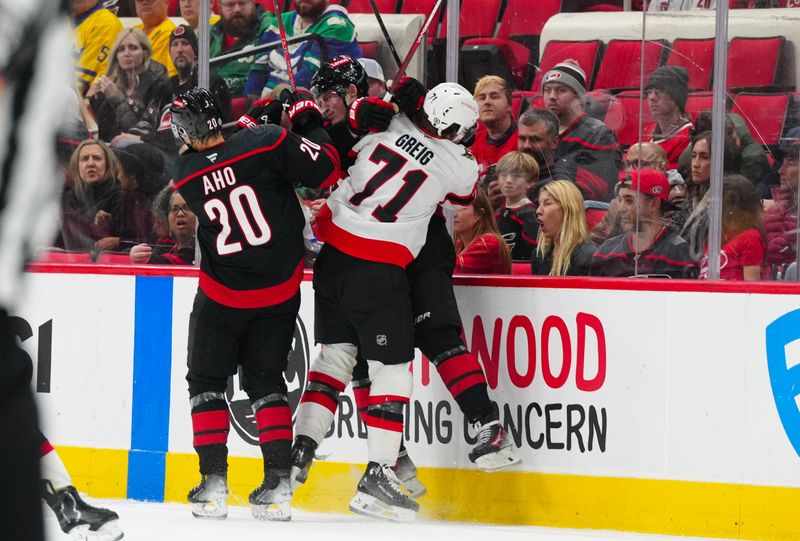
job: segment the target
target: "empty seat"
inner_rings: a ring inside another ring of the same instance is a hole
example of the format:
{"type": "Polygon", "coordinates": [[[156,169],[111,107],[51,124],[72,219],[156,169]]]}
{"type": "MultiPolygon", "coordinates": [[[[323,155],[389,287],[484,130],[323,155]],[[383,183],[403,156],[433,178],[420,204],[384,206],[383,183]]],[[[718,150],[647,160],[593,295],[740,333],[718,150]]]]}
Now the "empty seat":
{"type": "Polygon", "coordinates": [[[794,84],[793,55],[790,48],[786,46],[786,39],[780,35],[775,37],[755,38],[738,37],[731,40],[728,51],[727,60],[727,87],[729,91],[736,92],[743,90],[770,92],[793,89],[794,84]]]}
{"type": "MultiPolygon", "coordinates": [[[[400,10],[400,13],[405,14],[420,14],[427,17],[431,11],[437,0],[403,0],[400,10]]],[[[437,11],[428,29],[428,37],[437,36],[438,23],[444,10],[444,3],[437,11]]]]}
{"type": "Polygon", "coordinates": [[[569,58],[576,60],[587,76],[587,86],[591,88],[593,75],[597,66],[601,44],[600,40],[584,41],[564,41],[552,40],[547,42],[539,63],[531,90],[541,92],[541,81],[545,73],[557,64],[569,58]]]}
{"type": "MultiPolygon", "coordinates": [[[[351,0],[347,7],[348,12],[353,13],[373,13],[369,0],[351,0]]],[[[380,14],[395,14],[398,3],[397,0],[373,0],[380,14]]]]}
{"type": "Polygon", "coordinates": [[[641,140],[649,140],[652,136],[647,133],[653,122],[646,100],[642,99],[638,92],[624,92],[615,96],[614,99],[620,107],[620,111],[618,116],[615,120],[615,125],[608,125],[617,134],[620,144],[626,147],[641,140]],[[639,126],[640,110],[642,113],[642,128],[643,132],[640,138],[639,133],[639,126]]]}
{"type": "Polygon", "coordinates": [[[704,111],[712,109],[713,105],[713,93],[709,91],[707,92],[700,92],[690,93],[687,99],[685,108],[686,112],[690,114],[693,120],[696,120],[697,116],[704,111]]]}
{"type": "Polygon", "coordinates": [[[652,71],[659,66],[665,42],[661,40],[646,41],[642,51],[642,42],[637,40],[610,40],[607,46],[594,83],[593,88],[615,90],[613,91],[639,89],[643,79],[644,84],[652,71]],[[644,55],[644,72],[642,80],[642,55],[644,55]]]}
{"type": "Polygon", "coordinates": [[[364,57],[373,59],[378,60],[380,57],[382,43],[378,41],[371,41],[369,42],[359,42],[359,47],[364,57]]]}
{"type": "Polygon", "coordinates": [[[790,93],[775,94],[741,93],[736,96],[731,112],[741,115],[746,122],[754,139],[762,145],[778,145],[783,131],[790,100],[790,93]]]}
{"type": "MultiPolygon", "coordinates": [[[[460,7],[459,28],[459,37],[463,39],[468,38],[492,37],[494,34],[500,7],[500,0],[462,0],[460,7]]],[[[447,19],[450,13],[446,12],[444,16],[439,34],[440,39],[447,37],[447,19]]]]}
{"type": "Polygon", "coordinates": [[[514,91],[512,94],[512,108],[515,119],[531,106],[531,102],[537,97],[536,93],[529,91],[514,91]]]}
{"type": "Polygon", "coordinates": [[[676,66],[681,66],[687,69],[689,76],[689,91],[709,89],[712,81],[714,50],[714,38],[708,39],[675,39],[669,49],[669,53],[665,65],[676,66]]]}

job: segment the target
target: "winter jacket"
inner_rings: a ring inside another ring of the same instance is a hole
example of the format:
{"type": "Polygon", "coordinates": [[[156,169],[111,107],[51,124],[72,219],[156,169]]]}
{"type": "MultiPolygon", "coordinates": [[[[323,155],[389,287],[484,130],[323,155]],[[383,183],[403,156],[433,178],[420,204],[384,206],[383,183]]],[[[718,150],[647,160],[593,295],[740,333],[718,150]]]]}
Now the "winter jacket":
{"type": "Polygon", "coordinates": [[[797,224],[798,215],[793,194],[788,189],[778,187],[772,190],[774,204],[767,209],[764,215],[764,227],[767,243],[767,263],[777,265],[783,265],[795,261],[796,257],[797,224]]]}
{"type": "Polygon", "coordinates": [[[87,204],[82,203],[76,196],[74,188],[70,188],[63,193],[62,200],[62,216],[61,247],[73,251],[91,251],[94,247],[96,241],[104,237],[113,236],[110,230],[95,224],[95,217],[100,210],[110,213],[113,220],[119,213],[119,200],[120,188],[118,184],[107,181],[102,183],[87,185],[87,204]]]}

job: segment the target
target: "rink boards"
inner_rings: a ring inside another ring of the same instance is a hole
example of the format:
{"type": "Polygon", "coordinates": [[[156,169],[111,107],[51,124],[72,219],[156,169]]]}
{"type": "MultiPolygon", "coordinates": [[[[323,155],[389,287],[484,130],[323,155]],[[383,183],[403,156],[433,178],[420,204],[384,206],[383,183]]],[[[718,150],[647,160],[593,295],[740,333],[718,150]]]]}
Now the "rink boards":
{"type": "MultiPolygon", "coordinates": [[[[739,283],[718,285],[636,280],[461,278],[456,289],[468,347],[481,359],[493,395],[524,464],[518,470],[491,474],[476,471],[466,457],[474,436],[431,364],[418,357],[414,363],[414,393],[406,418],[406,443],[430,492],[420,500],[422,516],[438,519],[634,531],[730,538],[787,540],[800,538],[800,398],[800,287],[772,283],[745,291],[739,283]]],[[[95,496],[181,502],[198,479],[185,378],[187,322],[197,282],[194,270],[168,271],[152,267],[135,276],[113,267],[87,267],[107,274],[82,274],[40,265],[30,275],[28,298],[19,312],[18,333],[35,366],[34,379],[46,433],[59,450],[80,489],[95,496]]],[[[329,437],[319,451],[328,457],[314,464],[309,484],[296,493],[296,505],[312,510],[345,512],[366,459],[365,430],[356,417],[350,390],[344,394],[329,437]]],[[[253,420],[235,377],[227,392],[233,426],[229,440],[232,503],[245,504],[248,492],[261,482],[261,464],[253,420]]],[[[287,380],[291,406],[296,405],[314,354],[313,290],[306,280],[287,380]]]]}

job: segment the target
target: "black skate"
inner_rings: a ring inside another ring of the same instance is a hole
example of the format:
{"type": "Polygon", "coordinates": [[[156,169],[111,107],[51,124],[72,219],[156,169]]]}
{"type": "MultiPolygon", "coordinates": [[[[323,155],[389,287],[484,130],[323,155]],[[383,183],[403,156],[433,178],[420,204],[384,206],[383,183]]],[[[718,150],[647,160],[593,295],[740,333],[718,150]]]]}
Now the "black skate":
{"type": "Polygon", "coordinates": [[[62,531],[71,535],[74,539],[98,541],[116,541],[123,538],[123,533],[119,525],[117,514],[110,510],[92,506],[83,501],[75,487],[69,486],[55,493],[49,481],[43,480],[43,495],[46,501],[56,515],[62,531]]]}
{"type": "Polygon", "coordinates": [[[511,441],[506,434],[499,420],[497,406],[495,405],[492,410],[477,421],[478,437],[477,445],[469,452],[469,459],[481,469],[488,472],[498,471],[509,468],[519,463],[521,459],[516,455],[511,441]]]}
{"type": "Polygon", "coordinates": [[[201,481],[197,486],[190,490],[188,496],[188,500],[191,504],[193,516],[199,518],[217,519],[219,520],[227,518],[227,501],[228,491],[226,474],[203,474],[201,481]]]}
{"type": "Polygon", "coordinates": [[[410,522],[415,520],[419,505],[402,491],[400,483],[391,467],[373,462],[369,462],[367,468],[358,485],[357,493],[354,498],[350,501],[349,508],[352,512],[373,518],[401,522],[410,522]]]}
{"type": "Polygon", "coordinates": [[[292,494],[288,471],[265,470],[263,483],[250,494],[249,500],[253,517],[260,520],[281,521],[291,521],[291,509],[290,505],[292,494]]]}
{"type": "Polygon", "coordinates": [[[407,450],[404,448],[399,451],[397,463],[392,468],[403,487],[407,490],[410,497],[416,499],[422,496],[427,492],[427,487],[417,478],[417,468],[409,456],[407,450]]]}
{"type": "Polygon", "coordinates": [[[304,484],[308,477],[309,470],[314,458],[317,447],[317,443],[308,436],[298,435],[295,439],[291,453],[291,468],[289,476],[291,489],[293,491],[300,485],[304,484]]]}

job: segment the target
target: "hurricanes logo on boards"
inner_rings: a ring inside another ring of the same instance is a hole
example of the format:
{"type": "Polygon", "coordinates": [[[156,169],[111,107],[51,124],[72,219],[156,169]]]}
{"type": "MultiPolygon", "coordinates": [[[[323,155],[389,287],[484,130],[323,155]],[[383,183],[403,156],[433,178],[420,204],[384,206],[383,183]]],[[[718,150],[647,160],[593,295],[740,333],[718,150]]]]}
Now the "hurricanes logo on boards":
{"type": "Polygon", "coordinates": [[[784,315],[769,324],[766,329],[766,347],[768,367],[773,394],[778,413],[785,432],[796,453],[800,456],[800,384],[800,359],[797,354],[799,348],[789,348],[796,353],[791,359],[787,354],[787,346],[800,340],[800,310],[795,310],[784,315]]]}
{"type": "MultiPolygon", "coordinates": [[[[292,345],[289,354],[288,366],[284,374],[287,385],[287,398],[293,417],[306,384],[310,363],[309,341],[306,329],[300,317],[297,317],[292,345]]],[[[254,416],[249,399],[242,387],[241,380],[241,374],[237,373],[229,379],[225,395],[230,413],[231,424],[242,439],[252,445],[259,445],[259,435],[254,416]]]]}

